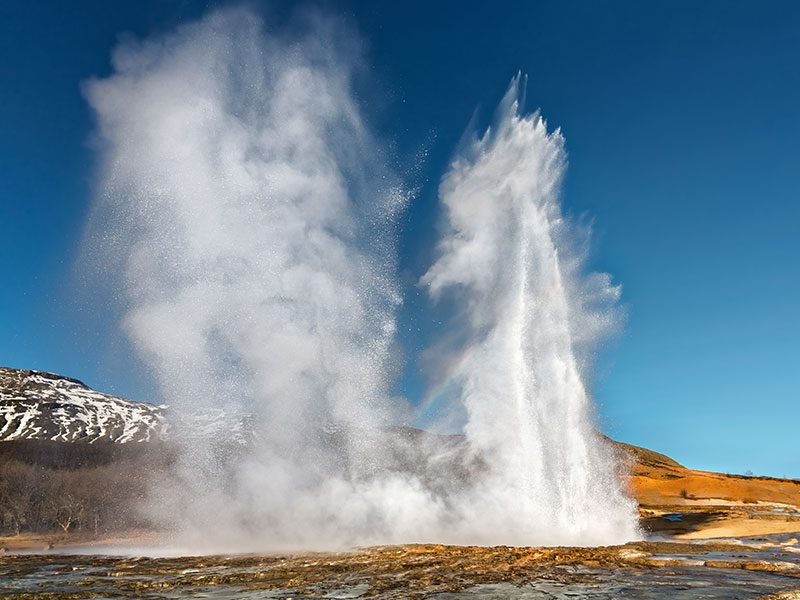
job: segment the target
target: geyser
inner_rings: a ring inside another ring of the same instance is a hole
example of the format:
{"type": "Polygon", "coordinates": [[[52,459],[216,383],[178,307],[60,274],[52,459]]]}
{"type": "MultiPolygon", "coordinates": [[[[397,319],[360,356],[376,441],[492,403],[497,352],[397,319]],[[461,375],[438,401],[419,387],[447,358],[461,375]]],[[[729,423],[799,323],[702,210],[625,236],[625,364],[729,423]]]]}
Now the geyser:
{"type": "Polygon", "coordinates": [[[158,485],[149,507],[155,517],[209,548],[339,544],[361,539],[366,531],[387,535],[410,518],[401,495],[385,501],[380,486],[393,485],[391,475],[367,486],[358,471],[372,459],[360,431],[380,428],[392,412],[387,403],[387,366],[399,294],[394,274],[393,221],[405,202],[405,194],[378,159],[379,149],[365,126],[353,97],[353,72],[358,66],[358,48],[333,41],[354,38],[331,23],[311,17],[286,39],[269,31],[250,10],[231,10],[215,13],[170,35],[119,45],[113,56],[114,74],[86,84],[87,97],[97,114],[104,160],[103,187],[91,225],[105,258],[118,258],[129,300],[123,327],[154,374],[179,426],[180,462],[177,472],[158,485]],[[233,442],[243,434],[247,450],[242,457],[233,442]]]}
{"type": "Polygon", "coordinates": [[[498,108],[494,124],[478,139],[466,140],[440,185],[440,197],[446,211],[447,228],[439,244],[440,257],[422,279],[435,299],[453,289],[468,333],[457,349],[461,357],[450,376],[461,388],[460,398],[467,415],[465,433],[471,451],[481,456],[487,468],[466,500],[463,510],[480,539],[515,544],[603,544],[626,541],[638,536],[634,503],[624,495],[610,447],[596,433],[580,367],[587,362],[593,346],[613,321],[613,309],[620,293],[605,274],[582,275],[580,254],[574,250],[576,233],[560,214],[559,189],[566,162],[561,132],[549,133],[539,114],[524,116],[520,105],[521,77],[516,77],[498,108]]]}
{"type": "Polygon", "coordinates": [[[386,434],[409,410],[390,395],[396,308],[401,300],[395,262],[395,225],[408,197],[361,115],[353,83],[360,61],[356,36],[317,14],[278,34],[247,9],[217,11],[172,33],[142,41],[124,40],[114,52],[112,75],[86,83],[84,92],[97,115],[102,166],[100,191],[89,222],[87,243],[113,274],[120,274],[125,295],[123,327],[171,408],[178,453],[175,469],[156,481],[144,509],[189,551],[236,551],[420,541],[496,543],[611,543],[635,537],[634,507],[621,491],[611,455],[594,433],[577,357],[602,320],[589,309],[600,295],[616,296],[604,277],[583,278],[561,254],[562,224],[556,195],[564,157],[559,135],[548,135],[540,118],[518,116],[512,87],[493,129],[457,160],[441,185],[451,229],[441,243],[441,257],[424,279],[435,295],[458,286],[470,324],[469,359],[457,375],[469,419],[464,443],[444,447],[386,434]]]}

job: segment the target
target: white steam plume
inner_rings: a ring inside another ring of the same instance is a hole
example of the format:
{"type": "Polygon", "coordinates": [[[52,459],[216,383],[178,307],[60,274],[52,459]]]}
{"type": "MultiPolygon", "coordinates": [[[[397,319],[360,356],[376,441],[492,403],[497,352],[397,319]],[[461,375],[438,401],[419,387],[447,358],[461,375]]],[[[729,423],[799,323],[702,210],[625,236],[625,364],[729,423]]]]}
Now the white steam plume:
{"type": "Polygon", "coordinates": [[[514,544],[603,544],[628,541],[638,536],[635,505],[622,491],[611,450],[595,432],[590,404],[582,379],[581,364],[611,320],[619,291],[605,274],[581,275],[579,256],[571,252],[571,234],[561,214],[558,195],[566,160],[561,133],[549,133],[539,114],[525,116],[520,113],[520,80],[517,76],[500,105],[493,126],[479,139],[467,142],[440,185],[440,197],[446,211],[447,229],[439,244],[439,258],[422,280],[435,299],[451,288],[465,318],[467,331],[452,379],[459,384],[467,418],[465,431],[471,451],[482,457],[487,469],[473,491],[460,503],[463,520],[472,524],[477,539],[514,544]]]}
{"type": "Polygon", "coordinates": [[[430,496],[407,476],[372,474],[379,450],[364,433],[386,425],[392,411],[386,391],[396,308],[400,300],[394,272],[394,223],[406,197],[380,159],[380,149],[364,124],[353,92],[353,71],[358,65],[358,49],[352,33],[319,18],[308,18],[303,32],[280,38],[248,9],[218,11],[169,35],[123,43],[114,51],[112,76],[86,83],[85,92],[97,116],[104,167],[102,192],[93,215],[92,231],[103,233],[99,248],[123,274],[128,307],[123,327],[157,379],[161,392],[184,426],[175,436],[182,444],[177,472],[155,491],[150,514],[177,528],[194,549],[337,545],[413,534],[424,522],[430,496]],[[254,433],[245,456],[228,459],[231,439],[241,434],[232,427],[254,433]]]}

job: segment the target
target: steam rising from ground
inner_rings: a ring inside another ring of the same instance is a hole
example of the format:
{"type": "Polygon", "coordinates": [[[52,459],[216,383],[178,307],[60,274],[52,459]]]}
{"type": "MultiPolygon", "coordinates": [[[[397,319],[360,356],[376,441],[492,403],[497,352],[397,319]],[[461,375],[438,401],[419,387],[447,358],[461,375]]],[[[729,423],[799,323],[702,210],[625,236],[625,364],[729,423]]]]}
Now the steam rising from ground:
{"type": "MultiPolygon", "coordinates": [[[[634,536],[632,511],[614,476],[613,462],[595,438],[572,344],[595,323],[571,289],[570,274],[556,250],[559,216],[556,193],[564,161],[560,136],[548,136],[539,118],[519,118],[509,95],[498,126],[456,163],[442,184],[442,198],[449,211],[452,231],[442,242],[442,257],[425,277],[435,295],[453,284],[463,288],[472,331],[470,370],[459,374],[468,413],[467,444],[441,445],[425,439],[383,435],[380,428],[396,422],[405,409],[389,396],[395,311],[400,301],[394,255],[395,224],[407,196],[381,160],[380,148],[366,127],[355,98],[353,79],[360,55],[352,33],[317,16],[289,35],[276,34],[249,10],[225,10],[163,36],[121,43],[113,55],[113,75],[86,83],[85,93],[97,115],[103,164],[102,187],[91,219],[89,240],[114,272],[122,273],[127,302],[123,328],[156,377],[165,401],[174,409],[181,445],[176,469],[156,485],[147,507],[151,517],[172,528],[192,550],[253,550],[292,546],[327,547],[353,544],[426,541],[607,544],[634,536]]],[[[614,296],[604,279],[595,289],[614,296]]]]}

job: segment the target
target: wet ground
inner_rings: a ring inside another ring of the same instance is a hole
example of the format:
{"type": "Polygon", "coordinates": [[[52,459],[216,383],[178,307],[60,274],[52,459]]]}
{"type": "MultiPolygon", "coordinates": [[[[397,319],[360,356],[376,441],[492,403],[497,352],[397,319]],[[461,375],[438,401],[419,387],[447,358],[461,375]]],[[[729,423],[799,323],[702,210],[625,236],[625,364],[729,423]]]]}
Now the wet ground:
{"type": "Polygon", "coordinates": [[[343,553],[311,553],[261,556],[251,555],[158,558],[53,554],[0,554],[0,598],[64,600],[90,598],[375,598],[593,598],[696,599],[749,598],[800,598],[788,592],[800,589],[800,542],[792,536],[774,536],[711,543],[639,542],[610,548],[529,548],[420,545],[369,548],[343,553]]]}

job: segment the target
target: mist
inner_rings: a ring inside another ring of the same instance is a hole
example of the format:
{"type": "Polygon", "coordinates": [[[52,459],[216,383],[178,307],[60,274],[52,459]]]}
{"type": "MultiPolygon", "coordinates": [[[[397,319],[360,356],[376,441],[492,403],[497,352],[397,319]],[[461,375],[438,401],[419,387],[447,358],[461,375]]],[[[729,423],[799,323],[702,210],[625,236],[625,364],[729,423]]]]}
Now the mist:
{"type": "Polygon", "coordinates": [[[498,112],[497,125],[457,155],[440,188],[448,222],[436,262],[422,280],[436,299],[455,287],[467,328],[459,350],[469,357],[453,375],[467,419],[463,439],[443,445],[432,437],[388,429],[406,422],[411,407],[390,393],[397,368],[396,313],[402,300],[396,257],[397,225],[410,196],[364,116],[355,83],[365,63],[356,31],[322,14],[307,14],[289,26],[276,27],[247,8],[214,11],[198,21],[143,40],[124,39],[113,52],[111,75],[85,82],[84,92],[97,120],[96,142],[101,163],[98,192],[87,227],[87,253],[121,289],[122,329],[155,379],[163,402],[169,405],[178,458],[174,469],[157,476],[141,510],[172,535],[171,543],[194,552],[346,547],[361,544],[416,542],[559,544],[585,545],[625,541],[637,535],[633,503],[623,493],[614,458],[594,431],[590,402],[582,381],[580,358],[602,334],[619,292],[604,275],[584,275],[580,261],[567,252],[572,238],[561,217],[557,193],[564,167],[563,140],[536,116],[519,115],[516,79],[498,112]]]}

